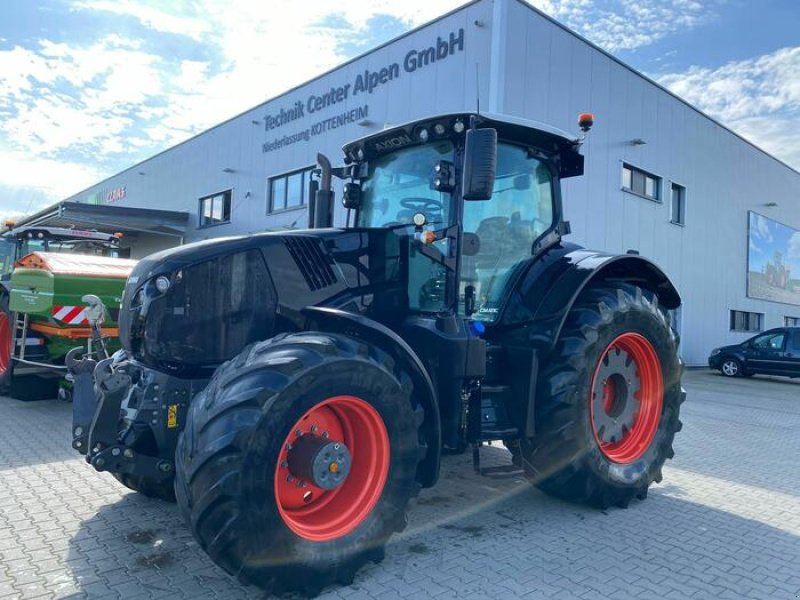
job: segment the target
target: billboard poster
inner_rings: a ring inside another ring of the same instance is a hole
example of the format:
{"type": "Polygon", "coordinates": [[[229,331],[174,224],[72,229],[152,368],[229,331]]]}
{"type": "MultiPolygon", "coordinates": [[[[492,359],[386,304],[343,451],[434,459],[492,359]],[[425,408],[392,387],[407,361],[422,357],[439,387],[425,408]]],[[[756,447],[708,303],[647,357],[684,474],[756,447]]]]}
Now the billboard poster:
{"type": "Polygon", "coordinates": [[[800,305],[800,231],[751,211],[749,215],[748,242],[749,246],[748,253],[747,295],[752,298],[791,304],[800,305]]]}

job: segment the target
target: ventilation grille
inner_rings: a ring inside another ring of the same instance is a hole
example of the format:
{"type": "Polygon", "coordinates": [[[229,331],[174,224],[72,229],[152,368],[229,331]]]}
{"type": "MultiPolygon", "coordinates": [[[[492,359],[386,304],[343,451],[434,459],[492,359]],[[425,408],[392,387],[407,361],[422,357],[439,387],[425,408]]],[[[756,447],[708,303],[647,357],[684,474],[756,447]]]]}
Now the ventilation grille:
{"type": "Polygon", "coordinates": [[[332,260],[322,249],[319,241],[313,238],[297,237],[288,237],[284,239],[286,246],[306,281],[310,290],[315,291],[330,286],[338,281],[332,267],[332,260]]]}

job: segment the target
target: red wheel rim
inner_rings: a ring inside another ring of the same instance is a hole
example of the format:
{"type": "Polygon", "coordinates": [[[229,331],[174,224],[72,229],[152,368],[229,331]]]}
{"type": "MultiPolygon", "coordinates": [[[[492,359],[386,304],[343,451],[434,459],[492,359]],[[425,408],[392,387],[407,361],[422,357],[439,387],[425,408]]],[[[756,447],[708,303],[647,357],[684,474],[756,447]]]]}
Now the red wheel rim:
{"type": "Polygon", "coordinates": [[[663,379],[659,358],[651,343],[643,336],[637,333],[629,332],[619,336],[605,349],[595,369],[591,384],[589,403],[593,433],[597,444],[604,456],[613,462],[624,464],[631,463],[642,457],[649,447],[659,427],[663,404],[663,379]]]}
{"type": "Polygon", "coordinates": [[[330,541],[346,535],[359,526],[368,516],[379,500],[388,477],[390,454],[389,436],[382,418],[371,404],[355,396],[336,396],[325,400],[316,405],[297,421],[284,441],[275,470],[275,497],[278,510],[285,524],[296,534],[305,539],[318,542],[330,541]],[[336,488],[327,490],[292,476],[288,468],[289,450],[298,437],[298,432],[302,435],[327,435],[326,439],[343,443],[349,450],[352,462],[349,473],[343,483],[336,488]]]}
{"type": "Polygon", "coordinates": [[[11,328],[8,316],[4,313],[0,312],[0,375],[4,375],[9,368],[11,357],[11,346],[12,342],[11,337],[11,328]]]}

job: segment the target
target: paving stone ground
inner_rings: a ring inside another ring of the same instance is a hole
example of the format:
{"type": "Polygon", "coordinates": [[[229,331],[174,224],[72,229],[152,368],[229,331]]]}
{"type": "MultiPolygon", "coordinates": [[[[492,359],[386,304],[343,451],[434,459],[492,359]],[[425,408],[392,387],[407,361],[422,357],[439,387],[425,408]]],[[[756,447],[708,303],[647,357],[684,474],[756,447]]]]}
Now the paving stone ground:
{"type": "MultiPolygon", "coordinates": [[[[423,492],[410,509],[408,531],[392,539],[384,563],[361,570],[352,586],[329,588],[320,598],[434,598],[625,599],[742,598],[799,599],[800,590],[800,381],[761,377],[734,381],[706,371],[690,371],[684,380],[689,396],[682,413],[685,426],[676,441],[676,457],[665,470],[663,483],[652,488],[649,498],[626,509],[599,511],[552,500],[517,478],[491,479],[473,474],[469,455],[445,458],[442,480],[435,488],[423,492]]],[[[25,403],[0,397],[0,598],[81,598],[170,599],[263,598],[265,593],[238,585],[204,555],[183,524],[175,506],[129,493],[108,475],[96,473],[69,447],[70,406],[56,401],[25,403]]],[[[505,450],[493,447],[485,452],[495,462],[509,461],[505,450]]]]}

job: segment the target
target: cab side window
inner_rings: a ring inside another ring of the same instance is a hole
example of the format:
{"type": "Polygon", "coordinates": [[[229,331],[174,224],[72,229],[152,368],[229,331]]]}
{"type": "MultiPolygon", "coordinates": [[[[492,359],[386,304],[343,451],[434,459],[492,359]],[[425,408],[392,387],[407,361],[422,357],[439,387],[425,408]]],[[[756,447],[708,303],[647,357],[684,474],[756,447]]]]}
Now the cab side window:
{"type": "Polygon", "coordinates": [[[497,175],[491,200],[465,202],[463,216],[464,232],[474,234],[476,252],[462,257],[462,296],[467,285],[475,287],[477,312],[474,318],[490,322],[496,318],[507,280],[518,266],[531,256],[534,241],[553,225],[553,176],[548,165],[531,156],[526,148],[500,142],[497,153],[497,175]]]}
{"type": "Polygon", "coordinates": [[[0,276],[8,273],[12,270],[15,260],[16,240],[0,238],[0,276]]]}

